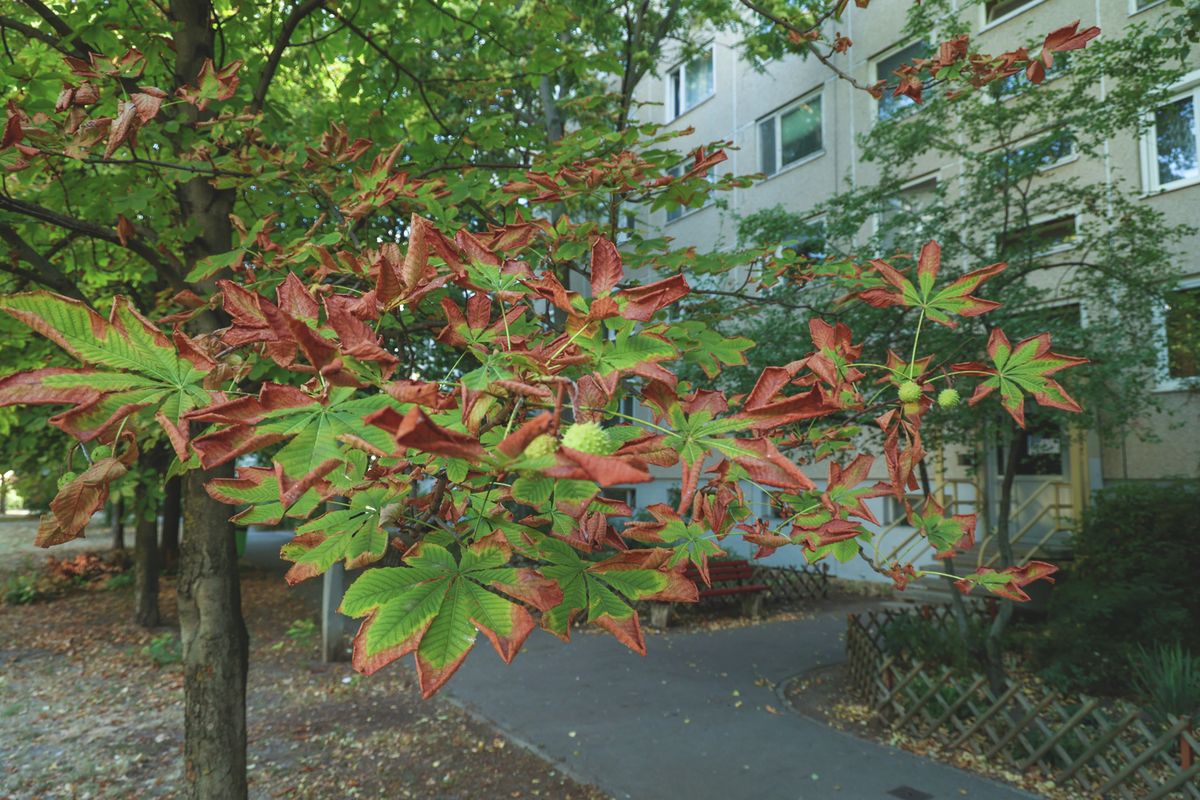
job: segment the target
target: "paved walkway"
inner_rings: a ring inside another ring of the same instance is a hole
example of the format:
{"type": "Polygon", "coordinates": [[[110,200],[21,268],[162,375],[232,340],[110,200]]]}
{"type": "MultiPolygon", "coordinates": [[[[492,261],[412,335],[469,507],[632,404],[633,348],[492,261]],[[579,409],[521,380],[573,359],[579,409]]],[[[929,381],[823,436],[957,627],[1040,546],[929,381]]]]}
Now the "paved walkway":
{"type": "Polygon", "coordinates": [[[769,686],[810,668],[842,660],[843,610],[808,619],[719,631],[648,636],[648,656],[637,657],[606,635],[577,634],[568,646],[541,631],[535,632],[512,665],[505,667],[483,639],[444,692],[560,765],[568,772],[619,797],[640,800],[774,800],[937,798],[1015,799],[1032,796],[893,748],[857,739],[787,710],[769,686]]]}
{"type": "MultiPolygon", "coordinates": [[[[962,800],[1028,800],[1033,796],[906,752],[856,738],[789,711],[771,687],[794,675],[843,660],[844,607],[807,619],[725,630],[647,636],[648,656],[636,656],[606,634],[576,633],[570,645],[536,630],[512,665],[504,666],[482,635],[471,656],[442,692],[538,752],[581,781],[594,783],[617,798],[637,800],[904,800],[962,800]]],[[[286,568],[276,554],[290,533],[256,532],[249,537],[246,561],[268,569],[286,568]]],[[[319,607],[320,581],[301,583],[305,599],[319,607]]]]}

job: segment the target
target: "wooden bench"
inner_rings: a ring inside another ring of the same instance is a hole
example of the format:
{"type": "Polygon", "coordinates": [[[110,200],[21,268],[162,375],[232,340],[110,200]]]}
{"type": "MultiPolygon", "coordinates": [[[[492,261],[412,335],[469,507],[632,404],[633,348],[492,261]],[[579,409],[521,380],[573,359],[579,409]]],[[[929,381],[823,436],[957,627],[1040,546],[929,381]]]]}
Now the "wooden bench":
{"type": "MultiPolygon", "coordinates": [[[[709,561],[708,570],[711,581],[710,587],[704,584],[699,572],[694,565],[689,564],[683,574],[698,585],[700,601],[714,597],[734,595],[743,595],[742,608],[744,614],[756,619],[760,614],[763,595],[770,587],[760,583],[751,583],[754,577],[752,564],[744,560],[733,561],[709,561]]],[[[668,628],[671,603],[656,603],[651,606],[651,625],[660,628],[668,628]]]]}

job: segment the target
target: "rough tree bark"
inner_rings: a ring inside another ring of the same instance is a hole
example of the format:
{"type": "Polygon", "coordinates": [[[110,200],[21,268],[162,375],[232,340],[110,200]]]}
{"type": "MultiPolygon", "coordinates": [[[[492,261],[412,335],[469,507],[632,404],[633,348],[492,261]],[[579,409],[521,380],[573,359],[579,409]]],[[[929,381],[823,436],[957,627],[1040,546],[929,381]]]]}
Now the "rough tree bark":
{"type": "Polygon", "coordinates": [[[118,498],[110,503],[110,526],[112,543],[111,546],[113,550],[120,550],[125,548],[124,525],[125,508],[123,499],[118,498]]]}
{"type": "Polygon", "coordinates": [[[166,482],[162,514],[163,520],[159,553],[160,557],[160,565],[164,572],[170,574],[176,571],[179,558],[179,542],[181,506],[182,480],[180,476],[175,476],[166,482]]]}
{"type": "MultiPolygon", "coordinates": [[[[204,487],[211,478],[232,476],[232,464],[213,470],[188,472],[183,481],[184,518],[177,586],[185,683],[185,796],[197,800],[242,800],[247,797],[245,695],[248,666],[248,636],[242,615],[233,526],[228,520],[228,508],[209,497],[204,487]]],[[[189,267],[200,259],[233,249],[230,216],[235,198],[233,190],[218,190],[205,178],[199,177],[177,185],[176,194],[184,224],[197,233],[186,246],[185,261],[189,267]]],[[[214,56],[214,33],[211,3],[206,0],[171,0],[169,11],[174,24],[175,78],[177,87],[194,82],[206,59],[214,56]]],[[[178,118],[185,126],[199,121],[203,113],[184,103],[178,109],[178,118]]],[[[196,333],[215,330],[221,322],[210,315],[198,319],[196,333]]]]}
{"type": "MultiPolygon", "coordinates": [[[[999,552],[1001,569],[1014,565],[1014,557],[1010,536],[1013,485],[1020,452],[1025,442],[1026,432],[1018,427],[1009,439],[1007,455],[998,504],[995,538],[999,552]]],[[[1013,614],[1014,606],[1012,600],[1000,599],[998,612],[988,630],[985,645],[987,675],[991,689],[998,694],[1004,691],[1007,684],[1007,677],[1003,662],[1003,654],[1000,640],[1013,614]]]]}
{"type": "Polygon", "coordinates": [[[157,543],[157,508],[148,508],[140,511],[135,530],[135,558],[136,572],[135,595],[135,620],[138,625],[147,628],[157,627],[161,622],[158,601],[159,569],[159,559],[157,543]]]}

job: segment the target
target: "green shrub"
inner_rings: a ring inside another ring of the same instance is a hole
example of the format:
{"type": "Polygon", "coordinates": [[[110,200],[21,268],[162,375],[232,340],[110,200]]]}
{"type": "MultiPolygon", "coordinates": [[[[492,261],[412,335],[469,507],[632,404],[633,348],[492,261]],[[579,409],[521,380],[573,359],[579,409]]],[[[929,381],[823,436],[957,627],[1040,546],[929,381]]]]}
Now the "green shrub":
{"type": "Polygon", "coordinates": [[[1200,595],[1193,584],[1200,573],[1200,545],[1196,512],[1200,505],[1200,485],[1193,481],[1166,485],[1119,485],[1099,492],[1074,542],[1075,562],[1052,594],[1046,633],[1031,642],[1031,648],[1046,679],[1066,688],[1104,694],[1127,694],[1130,688],[1128,659],[1137,648],[1178,641],[1195,651],[1200,650],[1200,595]]]}
{"type": "Polygon", "coordinates": [[[882,641],[885,652],[894,656],[902,656],[921,661],[926,664],[944,665],[960,671],[977,669],[986,633],[986,624],[977,618],[970,618],[967,640],[963,641],[954,624],[940,624],[916,614],[905,614],[891,620],[882,630],[882,641]]]}
{"type": "Polygon", "coordinates": [[[108,578],[104,583],[104,587],[109,590],[115,590],[127,588],[133,586],[135,579],[133,572],[127,572],[114,575],[108,578]]]}
{"type": "Polygon", "coordinates": [[[1140,647],[1130,660],[1134,673],[1135,684],[1152,714],[1160,721],[1165,722],[1168,715],[1200,721],[1200,657],[1195,656],[1178,642],[1168,645],[1160,645],[1151,650],[1140,647]]]}
{"type": "Polygon", "coordinates": [[[36,576],[22,573],[17,573],[6,578],[3,585],[3,600],[5,605],[20,605],[32,603],[41,597],[36,576]]]}
{"type": "Polygon", "coordinates": [[[167,632],[155,637],[147,645],[142,648],[142,654],[150,659],[158,668],[182,661],[181,644],[176,634],[167,632]]]}

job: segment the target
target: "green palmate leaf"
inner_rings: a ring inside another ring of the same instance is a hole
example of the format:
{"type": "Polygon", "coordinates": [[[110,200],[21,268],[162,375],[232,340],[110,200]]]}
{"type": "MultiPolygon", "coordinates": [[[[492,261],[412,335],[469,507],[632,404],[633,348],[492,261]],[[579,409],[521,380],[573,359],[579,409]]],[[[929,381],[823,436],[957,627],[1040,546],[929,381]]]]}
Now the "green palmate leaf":
{"type": "Polygon", "coordinates": [[[643,364],[671,360],[678,356],[678,350],[668,341],[657,334],[639,333],[635,335],[627,329],[618,333],[614,342],[602,344],[598,349],[595,360],[595,367],[598,374],[605,375],[615,371],[628,370],[643,364]]]}
{"type": "Polygon", "coordinates": [[[685,560],[694,565],[706,583],[710,582],[708,575],[708,558],[724,555],[724,551],[714,542],[712,533],[704,524],[694,523],[686,523],[681,520],[670,520],[659,534],[665,542],[672,545],[673,553],[667,564],[672,567],[685,560]]]}
{"type": "Polygon", "coordinates": [[[969,550],[974,545],[974,534],[976,519],[974,515],[946,515],[943,508],[931,500],[921,513],[914,512],[911,517],[911,522],[929,541],[936,551],[936,558],[950,558],[957,552],[969,550]]]}
{"type": "Polygon", "coordinates": [[[301,519],[307,518],[324,498],[316,488],[310,488],[303,492],[295,502],[285,507],[282,500],[283,493],[274,470],[266,468],[253,468],[243,467],[238,469],[237,478],[211,480],[206,485],[207,493],[218,501],[232,505],[244,505],[249,506],[231,518],[240,525],[273,525],[279,523],[285,516],[301,519]]]}
{"type": "Polygon", "coordinates": [[[1081,410],[1079,406],[1054,379],[1049,376],[1063,369],[1086,363],[1087,359],[1062,355],[1050,351],[1051,343],[1049,334],[1043,334],[1022,340],[1014,346],[999,328],[993,330],[989,338],[988,352],[995,367],[991,367],[973,362],[953,365],[955,370],[986,375],[969,402],[974,405],[998,389],[1003,405],[1020,425],[1024,427],[1024,396],[1027,392],[1041,405],[1077,412],[1081,410]]]}
{"type": "Polygon", "coordinates": [[[951,316],[978,316],[998,307],[998,303],[971,295],[984,281],[1002,272],[1007,266],[1002,263],[993,264],[966,274],[939,290],[935,291],[937,275],[940,269],[941,249],[936,242],[930,241],[923,246],[919,257],[916,286],[907,278],[882,260],[871,262],[880,276],[892,288],[874,287],[858,293],[859,297],[869,304],[881,308],[895,305],[921,308],[929,319],[952,328],[958,324],[951,316]]]}
{"type": "Polygon", "coordinates": [[[376,486],[353,495],[350,500],[350,507],[329,512],[297,528],[297,536],[281,548],[281,557],[295,563],[284,578],[293,585],[308,578],[324,573],[336,561],[343,560],[347,569],[361,568],[381,558],[387,548],[388,535],[382,526],[384,508],[402,499],[402,493],[393,491],[387,486],[376,486]]]}
{"type": "Polygon", "coordinates": [[[562,600],[559,589],[534,571],[507,566],[511,551],[494,538],[461,550],[458,560],[447,547],[425,541],[408,554],[405,567],[368,570],[348,589],[340,610],[351,616],[367,616],[354,642],[354,665],[367,675],[407,653],[415,652],[420,685],[426,698],[438,690],[461,664],[474,645],[477,631],[483,631],[504,661],[511,661],[535,624],[527,609],[496,592],[501,592],[540,608],[552,608],[562,600]]]}
{"type": "Polygon", "coordinates": [[[725,366],[744,366],[747,362],[746,351],[754,346],[754,341],[745,337],[725,337],[707,325],[692,321],[683,321],[671,325],[664,335],[681,351],[684,362],[699,366],[710,379],[716,377],[725,366]]]}
{"type": "Polygon", "coordinates": [[[57,344],[86,367],[75,370],[51,368],[15,375],[0,381],[0,404],[66,404],[74,407],[52,419],[60,428],[85,441],[101,435],[135,412],[157,415],[181,459],[186,460],[186,426],[180,421],[188,411],[211,402],[202,380],[216,365],[181,333],[170,339],[132,308],[127,299],[116,297],[107,320],[80,302],[44,291],[0,297],[0,308],[57,344]]]}
{"type": "Polygon", "coordinates": [[[391,452],[395,444],[391,435],[381,428],[364,424],[364,417],[385,408],[398,409],[402,406],[385,394],[357,395],[352,387],[333,388],[324,401],[293,388],[267,383],[257,397],[245,397],[201,410],[191,416],[195,420],[218,423],[223,426],[197,439],[194,444],[206,468],[223,463],[247,452],[252,452],[269,443],[287,441],[274,457],[288,478],[297,481],[327,474],[339,465],[351,460],[351,450],[343,443],[347,438],[362,442],[378,451],[391,452]]]}
{"type": "Polygon", "coordinates": [[[644,654],[645,646],[637,614],[629,603],[642,600],[694,602],[697,598],[696,587],[678,572],[665,567],[671,553],[665,549],[635,551],[597,562],[585,560],[568,544],[548,538],[539,545],[540,555],[548,564],[541,572],[561,588],[562,602],[542,614],[542,626],[564,640],[569,640],[571,623],[580,612],[586,610],[588,622],[603,628],[632,650],[644,654]]]}
{"type": "Polygon", "coordinates": [[[524,475],[513,481],[512,490],[513,499],[536,508],[542,508],[549,500],[555,488],[555,480],[543,475],[524,475]]]}

